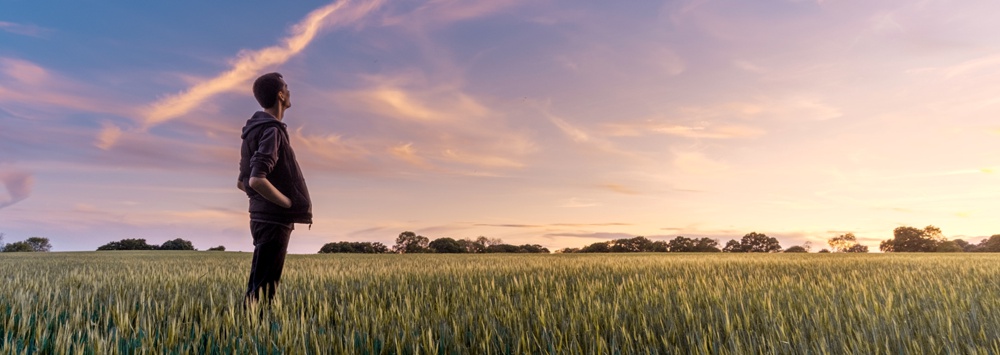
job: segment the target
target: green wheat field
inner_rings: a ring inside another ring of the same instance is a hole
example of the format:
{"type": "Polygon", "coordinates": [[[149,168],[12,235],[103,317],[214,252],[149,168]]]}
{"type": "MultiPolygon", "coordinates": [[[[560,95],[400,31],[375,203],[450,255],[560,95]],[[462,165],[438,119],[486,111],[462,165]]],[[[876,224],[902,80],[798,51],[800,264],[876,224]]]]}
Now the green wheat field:
{"type": "Polygon", "coordinates": [[[6,253],[0,258],[0,354],[228,354],[232,353],[357,354],[611,354],[704,353],[933,354],[1000,353],[1000,255],[986,254],[765,254],[755,254],[369,255],[330,254],[288,256],[279,301],[261,317],[255,309],[247,313],[240,306],[251,256],[248,252],[146,252],[6,253]]]}

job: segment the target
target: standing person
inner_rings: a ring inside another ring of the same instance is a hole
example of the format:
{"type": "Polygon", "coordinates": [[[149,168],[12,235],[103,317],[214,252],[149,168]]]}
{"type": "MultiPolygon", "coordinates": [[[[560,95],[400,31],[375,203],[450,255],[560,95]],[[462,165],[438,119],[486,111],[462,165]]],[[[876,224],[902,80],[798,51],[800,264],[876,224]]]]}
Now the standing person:
{"type": "Polygon", "coordinates": [[[290,236],[295,223],[312,225],[311,200],[302,174],[289,141],[286,124],[282,123],[285,111],[291,107],[290,92],[280,73],[268,73],[257,78],[253,85],[254,96],[263,109],[255,113],[246,123],[242,130],[242,142],[240,168],[237,187],[245,192],[249,199],[250,229],[255,248],[244,303],[253,303],[260,300],[262,291],[265,303],[274,297],[282,272],[290,236]]]}

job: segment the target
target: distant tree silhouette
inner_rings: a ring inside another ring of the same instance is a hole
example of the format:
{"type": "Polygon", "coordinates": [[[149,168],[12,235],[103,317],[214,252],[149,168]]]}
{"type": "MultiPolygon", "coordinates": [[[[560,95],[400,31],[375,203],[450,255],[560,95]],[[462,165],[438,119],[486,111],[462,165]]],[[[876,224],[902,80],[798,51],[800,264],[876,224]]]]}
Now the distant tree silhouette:
{"type": "Polygon", "coordinates": [[[390,250],[383,244],[378,242],[354,242],[342,241],[338,242],[328,243],[322,246],[319,253],[358,253],[373,254],[386,253],[390,250]]]}
{"type": "Polygon", "coordinates": [[[36,237],[32,237],[25,240],[12,243],[5,245],[1,244],[0,251],[5,252],[49,252],[52,246],[48,238],[36,237]]]}
{"type": "Polygon", "coordinates": [[[834,252],[860,252],[864,253],[868,252],[868,247],[863,245],[858,244],[856,237],[853,233],[846,233],[829,239],[828,244],[834,252]]]}
{"type": "Polygon", "coordinates": [[[978,252],[1000,252],[1000,234],[996,234],[979,242],[974,250],[978,252]]]}
{"type": "Polygon", "coordinates": [[[5,245],[2,250],[4,252],[34,252],[34,251],[31,245],[24,241],[20,241],[18,242],[10,243],[5,245]]]}
{"type": "Polygon", "coordinates": [[[531,245],[527,244],[519,246],[515,245],[507,244],[497,244],[495,245],[491,245],[486,248],[486,253],[549,253],[549,250],[540,245],[535,244],[531,245]]]}
{"type": "Polygon", "coordinates": [[[581,248],[579,252],[584,253],[606,253],[611,251],[610,244],[609,242],[598,242],[591,244],[581,248]]]}
{"type": "Polygon", "coordinates": [[[226,249],[224,246],[220,245],[220,246],[209,248],[208,251],[225,251],[226,249]]]}
{"type": "Polygon", "coordinates": [[[902,226],[894,229],[894,238],[880,242],[880,250],[886,252],[932,252],[937,250],[938,245],[946,240],[939,228],[932,226],[927,226],[923,230],[907,226],[902,226]]]}
{"type": "Polygon", "coordinates": [[[191,251],[196,250],[191,242],[180,238],[175,239],[167,241],[158,247],[159,250],[189,250],[191,251]]]}
{"type": "Polygon", "coordinates": [[[705,237],[698,239],[694,239],[681,236],[677,236],[666,244],[669,252],[721,252],[717,240],[716,240],[705,237]]]}
{"type": "Polygon", "coordinates": [[[99,251],[124,250],[156,250],[159,246],[147,244],[146,239],[123,239],[120,241],[111,242],[102,246],[97,249],[99,251]]]}
{"type": "Polygon", "coordinates": [[[466,252],[466,248],[460,243],[454,239],[445,237],[446,238],[439,238],[432,241],[428,245],[431,250],[436,253],[462,253],[466,252]]]}
{"type": "Polygon", "coordinates": [[[793,246],[784,250],[784,253],[807,253],[808,251],[805,247],[801,246],[793,246]]]}
{"type": "Polygon", "coordinates": [[[763,252],[767,253],[780,252],[782,249],[776,238],[766,236],[766,234],[754,232],[752,232],[743,236],[739,242],[732,240],[729,241],[723,251],[732,252],[763,252]]]}
{"type": "Polygon", "coordinates": [[[431,251],[428,249],[429,239],[425,237],[416,234],[410,231],[403,232],[397,237],[396,242],[392,249],[395,253],[423,253],[431,251]]]}

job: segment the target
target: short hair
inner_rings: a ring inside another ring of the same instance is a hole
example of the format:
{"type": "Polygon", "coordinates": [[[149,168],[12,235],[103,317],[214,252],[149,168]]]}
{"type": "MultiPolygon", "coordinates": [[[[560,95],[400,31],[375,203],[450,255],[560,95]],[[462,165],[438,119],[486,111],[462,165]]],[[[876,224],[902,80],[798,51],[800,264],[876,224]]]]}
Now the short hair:
{"type": "Polygon", "coordinates": [[[257,78],[253,85],[253,92],[254,96],[262,108],[270,108],[276,105],[278,93],[284,89],[285,84],[280,73],[272,72],[263,75],[257,78]]]}

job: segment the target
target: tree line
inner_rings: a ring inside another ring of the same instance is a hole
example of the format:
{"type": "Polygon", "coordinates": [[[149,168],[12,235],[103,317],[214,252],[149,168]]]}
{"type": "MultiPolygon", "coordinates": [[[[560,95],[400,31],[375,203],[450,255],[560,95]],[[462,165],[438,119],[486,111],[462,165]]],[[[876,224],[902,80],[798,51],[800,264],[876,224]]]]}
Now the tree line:
{"type": "MultiPolygon", "coordinates": [[[[674,252],[787,253],[801,253],[810,252],[811,246],[809,242],[784,249],[778,240],[763,233],[751,232],[738,239],[729,240],[722,246],[717,239],[678,236],[670,240],[654,241],[642,236],[593,243],[580,248],[565,248],[554,251],[558,253],[612,253],[635,252],[674,252]]],[[[340,242],[326,243],[318,253],[549,253],[548,249],[536,244],[515,245],[505,244],[499,239],[492,239],[481,236],[475,239],[465,239],[441,238],[433,240],[406,230],[398,236],[395,244],[390,248],[380,242],[340,242]]],[[[948,241],[938,227],[930,226],[920,229],[902,225],[893,231],[893,237],[880,243],[879,249],[884,252],[1000,252],[1000,234],[994,235],[974,244],[958,239],[948,241]]],[[[820,249],[818,253],[869,253],[869,247],[859,243],[854,233],[846,233],[827,239],[828,248],[820,249]]]]}
{"type": "Polygon", "coordinates": [[[402,254],[413,253],[550,253],[549,249],[537,244],[512,245],[503,243],[501,239],[481,236],[475,239],[467,239],[439,238],[432,241],[428,238],[410,231],[403,231],[396,239],[396,244],[390,248],[379,242],[349,242],[345,241],[328,243],[322,246],[319,253],[398,253],[402,254]]]}
{"type": "MultiPolygon", "coordinates": [[[[643,236],[598,242],[579,248],[566,248],[554,251],[558,253],[609,253],[632,252],[723,252],[744,253],[809,252],[811,247],[808,243],[783,249],[777,239],[762,233],[752,232],[737,240],[730,240],[722,247],[716,239],[678,236],[670,240],[653,241],[643,236]]],[[[514,245],[505,243],[500,239],[481,236],[475,239],[438,238],[433,240],[410,231],[406,231],[399,234],[392,248],[378,242],[335,242],[324,244],[318,253],[366,253],[370,254],[389,253],[550,253],[549,249],[537,244],[514,245]]],[[[931,226],[920,229],[908,226],[902,226],[894,229],[892,238],[881,242],[878,250],[885,252],[1000,252],[1000,234],[995,234],[974,244],[961,239],[948,240],[939,228],[931,226]]],[[[167,241],[160,245],[150,244],[142,238],[113,241],[99,247],[97,251],[123,250],[197,250],[190,241],[179,238],[167,241]]],[[[32,237],[25,240],[7,244],[3,243],[4,234],[0,232],[0,252],[47,252],[53,248],[48,238],[32,237]]],[[[834,252],[868,253],[868,246],[860,244],[853,233],[846,233],[826,240],[830,248],[821,249],[819,253],[834,252]]],[[[225,246],[210,247],[208,251],[225,251],[225,246]]]]}
{"type": "MultiPolygon", "coordinates": [[[[101,246],[97,248],[97,251],[113,251],[136,250],[170,250],[181,251],[185,250],[192,251],[197,251],[192,242],[179,238],[167,241],[160,245],[148,244],[146,240],[141,238],[137,239],[123,239],[119,241],[113,241],[101,246]]],[[[209,248],[208,251],[225,251],[225,246],[220,246],[209,248]]]]}

